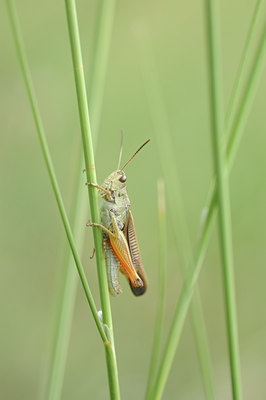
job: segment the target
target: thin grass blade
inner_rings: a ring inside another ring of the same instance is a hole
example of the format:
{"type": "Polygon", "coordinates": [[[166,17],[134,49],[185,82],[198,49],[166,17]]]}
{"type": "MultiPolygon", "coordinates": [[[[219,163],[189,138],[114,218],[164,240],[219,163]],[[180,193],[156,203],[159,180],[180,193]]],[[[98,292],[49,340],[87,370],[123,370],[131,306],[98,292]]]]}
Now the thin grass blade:
{"type": "Polygon", "coordinates": [[[257,2],[253,14],[249,30],[244,47],[243,55],[242,55],[239,67],[236,75],[236,79],[229,102],[228,109],[225,120],[225,132],[230,132],[232,128],[233,123],[237,108],[237,104],[240,97],[241,89],[243,88],[244,78],[245,73],[247,69],[248,62],[252,48],[252,44],[255,34],[259,19],[262,14],[265,18],[265,12],[263,13],[265,6],[265,0],[257,0],[257,2]]]}
{"type": "MultiPolygon", "coordinates": [[[[45,390],[44,389],[43,399],[53,400],[57,400],[61,399],[64,376],[71,331],[74,310],[78,279],[73,263],[71,252],[66,250],[66,258],[64,265],[62,277],[63,283],[59,298],[59,306],[57,312],[57,317],[54,331],[49,365],[45,390]]],[[[80,162],[81,153],[79,150],[79,156],[77,168],[77,182],[75,194],[74,204],[72,208],[73,234],[74,235],[79,253],[81,253],[84,245],[84,233],[85,229],[81,229],[86,218],[86,213],[87,198],[84,189],[84,179],[81,173],[80,162]]]]}
{"type": "Polygon", "coordinates": [[[22,36],[14,4],[12,0],[6,0],[12,31],[18,56],[30,103],[43,155],[59,210],[69,243],[81,281],[84,291],[93,315],[97,328],[104,343],[108,343],[108,341],[103,326],[98,314],[81,262],[75,245],[73,236],[60,191],[53,165],[42,123],[39,108],[34,89],[23,43],[22,36]]]}

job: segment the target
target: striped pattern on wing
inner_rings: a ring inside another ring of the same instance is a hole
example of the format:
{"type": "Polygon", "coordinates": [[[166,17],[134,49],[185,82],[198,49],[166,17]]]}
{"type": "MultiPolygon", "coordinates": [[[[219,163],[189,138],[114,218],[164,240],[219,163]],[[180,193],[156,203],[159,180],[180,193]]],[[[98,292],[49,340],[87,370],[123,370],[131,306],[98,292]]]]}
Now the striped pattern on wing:
{"type": "Polygon", "coordinates": [[[127,232],[127,239],[130,251],[133,264],[136,271],[143,283],[143,287],[135,287],[131,284],[130,280],[129,282],[133,293],[137,296],[144,294],[147,288],[147,278],[144,270],[139,247],[137,239],[136,234],[133,218],[131,211],[129,209],[129,214],[127,228],[126,226],[127,232]]]}
{"type": "Polygon", "coordinates": [[[142,287],[143,283],[136,271],[132,262],[131,255],[126,238],[123,232],[119,230],[117,225],[113,226],[117,235],[114,237],[110,235],[109,238],[112,249],[119,261],[121,266],[121,272],[125,274],[130,280],[132,286],[137,287],[142,287]]]}

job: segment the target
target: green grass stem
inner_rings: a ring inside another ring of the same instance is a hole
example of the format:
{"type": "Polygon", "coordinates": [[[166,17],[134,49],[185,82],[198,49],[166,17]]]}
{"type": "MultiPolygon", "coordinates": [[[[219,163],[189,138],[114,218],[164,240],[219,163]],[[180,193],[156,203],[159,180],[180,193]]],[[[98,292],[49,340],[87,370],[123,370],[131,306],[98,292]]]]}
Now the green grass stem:
{"type": "MultiPolygon", "coordinates": [[[[163,392],[175,353],[178,345],[185,320],[194,290],[204,259],[211,231],[212,226],[217,208],[216,197],[216,186],[214,186],[213,194],[207,208],[208,212],[203,225],[200,239],[195,253],[194,260],[191,261],[187,276],[182,289],[170,329],[166,345],[164,349],[162,358],[156,378],[156,383],[151,392],[150,399],[155,400],[160,399],[163,392]]],[[[227,164],[227,172],[231,170],[236,154],[238,146],[241,140],[244,128],[252,102],[254,98],[260,75],[263,69],[264,61],[265,37],[265,33],[263,32],[245,88],[236,113],[230,134],[224,136],[229,137],[226,154],[227,164]]]]}
{"type": "MultiPolygon", "coordinates": [[[[192,252],[192,247],[187,225],[181,193],[182,191],[180,186],[171,137],[168,119],[159,84],[159,79],[156,73],[155,63],[151,44],[145,31],[138,42],[139,60],[146,94],[159,149],[158,153],[162,170],[166,181],[167,199],[172,220],[174,221],[173,226],[178,251],[178,255],[183,276],[186,277],[186,267],[190,260],[192,252]],[[164,132],[163,141],[161,136],[162,132],[164,132]],[[163,156],[167,153],[167,157],[163,156]]],[[[193,332],[195,339],[204,389],[207,399],[211,400],[215,399],[214,381],[213,377],[210,352],[209,349],[206,329],[199,290],[196,290],[191,303],[191,311],[190,315],[192,323],[193,332]]],[[[152,380],[149,378],[146,395],[148,399],[152,386],[152,380]]],[[[155,372],[153,368],[152,374],[155,372]]]]}
{"type": "Polygon", "coordinates": [[[43,155],[57,203],[67,237],[81,281],[83,288],[94,318],[97,328],[104,343],[109,343],[102,323],[98,315],[97,309],[92,296],[75,244],[73,236],[65,208],[63,202],[59,187],[54,169],[43,126],[37,100],[35,93],[29,68],[20,28],[14,4],[12,0],[6,0],[7,7],[16,48],[19,61],[26,87],[36,127],[43,155]]]}
{"type": "Polygon", "coordinates": [[[159,260],[159,297],[158,310],[155,323],[153,343],[150,364],[147,387],[147,391],[146,395],[148,395],[149,388],[153,385],[157,370],[160,352],[161,342],[163,327],[163,320],[165,304],[166,284],[167,246],[166,223],[165,189],[163,180],[159,180],[157,185],[158,207],[158,226],[159,238],[158,242],[159,260]]]}
{"type": "MultiPolygon", "coordinates": [[[[97,183],[90,122],[85,82],[80,42],[76,6],[74,0],[66,0],[65,2],[71,48],[76,87],[81,127],[84,154],[87,178],[88,182],[97,183]]],[[[93,228],[94,241],[95,245],[97,266],[100,294],[102,309],[103,322],[110,334],[112,345],[105,345],[106,353],[106,358],[109,382],[110,396],[113,399],[119,399],[120,395],[116,357],[115,353],[113,332],[111,310],[104,253],[102,243],[102,234],[99,229],[93,228]]],[[[98,193],[96,188],[88,186],[91,213],[93,222],[100,223],[99,207],[98,202],[98,193]]]]}
{"type": "Polygon", "coordinates": [[[227,171],[226,158],[226,150],[224,144],[224,121],[223,108],[222,81],[220,51],[219,24],[218,13],[218,2],[213,0],[208,0],[206,8],[207,30],[208,53],[210,80],[210,95],[211,127],[213,142],[213,151],[217,182],[217,193],[220,240],[224,279],[224,285],[226,309],[227,331],[228,338],[232,391],[234,400],[241,400],[242,396],[239,347],[237,319],[237,313],[235,289],[234,268],[231,217],[229,182],[227,171]]]}
{"type": "MultiPolygon", "coordinates": [[[[49,373],[45,395],[45,399],[56,400],[61,398],[61,394],[65,368],[66,357],[68,349],[76,294],[77,280],[77,275],[73,267],[73,263],[71,253],[67,251],[67,259],[64,263],[63,287],[60,296],[59,308],[57,314],[57,321],[54,333],[52,351],[49,367],[49,373]]],[[[91,121],[92,129],[94,133],[93,138],[94,145],[96,148],[99,130],[99,126],[104,90],[104,84],[106,76],[108,63],[108,58],[114,17],[115,1],[106,0],[102,0],[96,28],[96,38],[93,52],[92,63],[90,74],[89,99],[89,108],[91,111],[91,121]]],[[[84,179],[82,172],[84,166],[83,156],[79,152],[79,161],[76,175],[77,187],[74,192],[73,207],[73,232],[78,248],[80,254],[84,246],[85,233],[85,229],[81,229],[85,222],[88,206],[85,194],[84,179]]]]}

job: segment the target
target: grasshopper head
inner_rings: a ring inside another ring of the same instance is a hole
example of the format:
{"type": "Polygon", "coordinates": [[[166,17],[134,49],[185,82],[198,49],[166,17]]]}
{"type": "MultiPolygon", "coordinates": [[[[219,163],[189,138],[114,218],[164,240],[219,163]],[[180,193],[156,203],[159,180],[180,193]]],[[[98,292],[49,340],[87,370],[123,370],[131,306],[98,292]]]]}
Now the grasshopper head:
{"type": "Polygon", "coordinates": [[[126,186],[126,177],[125,173],[121,170],[117,170],[113,172],[104,180],[102,187],[103,185],[103,188],[111,192],[121,190],[125,188],[126,186]]]}
{"type": "MultiPolygon", "coordinates": [[[[145,142],[133,155],[125,164],[120,170],[120,164],[122,153],[123,138],[123,134],[122,132],[121,143],[120,153],[119,157],[118,168],[107,177],[104,181],[102,185],[103,188],[108,191],[112,193],[118,191],[123,191],[124,195],[126,192],[126,176],[123,170],[128,164],[136,155],[150,140],[150,139],[145,142]]],[[[103,195],[104,198],[107,195],[103,195]]]]}

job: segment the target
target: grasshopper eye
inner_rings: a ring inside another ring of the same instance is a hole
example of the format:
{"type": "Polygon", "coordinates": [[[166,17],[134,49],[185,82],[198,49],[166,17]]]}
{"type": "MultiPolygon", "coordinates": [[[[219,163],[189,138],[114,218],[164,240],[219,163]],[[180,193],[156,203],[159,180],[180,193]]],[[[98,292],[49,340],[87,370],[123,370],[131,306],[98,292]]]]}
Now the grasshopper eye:
{"type": "Polygon", "coordinates": [[[125,183],[126,181],[126,175],[124,174],[120,177],[119,181],[122,183],[125,183]]]}

